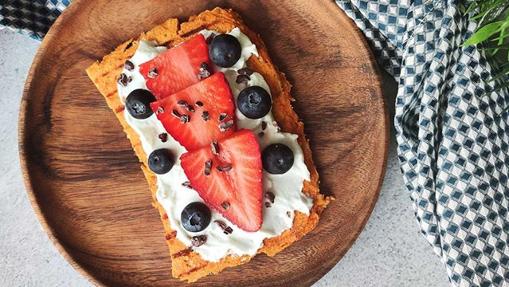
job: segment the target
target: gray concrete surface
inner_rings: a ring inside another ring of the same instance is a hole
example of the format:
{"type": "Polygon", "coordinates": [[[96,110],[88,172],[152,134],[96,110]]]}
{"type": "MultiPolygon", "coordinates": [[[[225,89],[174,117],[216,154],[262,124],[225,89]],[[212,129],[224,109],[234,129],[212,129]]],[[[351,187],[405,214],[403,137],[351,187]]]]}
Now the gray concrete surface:
{"type": "MultiPolygon", "coordinates": [[[[24,189],[20,172],[17,148],[17,123],[19,103],[25,79],[39,42],[3,29],[0,33],[0,106],[2,110],[0,114],[0,286],[93,286],[72,268],[55,249],[41,228],[29,203],[24,189]]],[[[315,284],[316,287],[337,286],[436,286],[448,286],[445,270],[426,242],[420,235],[414,218],[410,200],[399,171],[393,136],[390,147],[388,167],[380,197],[364,231],[343,259],[327,274],[315,284]]],[[[394,84],[387,80],[389,98],[394,98],[394,84]]]]}

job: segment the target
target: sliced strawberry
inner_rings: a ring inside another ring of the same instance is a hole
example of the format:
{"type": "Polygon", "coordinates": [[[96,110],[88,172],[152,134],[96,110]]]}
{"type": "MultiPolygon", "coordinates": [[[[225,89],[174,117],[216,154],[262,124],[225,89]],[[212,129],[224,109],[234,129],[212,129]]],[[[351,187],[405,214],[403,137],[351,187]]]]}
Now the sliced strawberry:
{"type": "Polygon", "coordinates": [[[204,36],[199,34],[177,46],[162,53],[155,58],[145,63],[141,64],[139,69],[146,81],[147,88],[154,94],[157,99],[162,99],[169,96],[198,82],[204,77],[203,73],[210,67],[212,67],[208,54],[208,48],[204,36]]]}
{"type": "Polygon", "coordinates": [[[226,218],[243,230],[253,232],[260,229],[262,222],[262,164],[259,146],[255,136],[252,131],[244,129],[236,132],[231,136],[211,145],[198,150],[185,153],[181,157],[181,165],[192,186],[209,206],[219,212],[226,218]]]}
{"type": "Polygon", "coordinates": [[[234,101],[229,86],[222,73],[216,73],[208,78],[166,98],[152,103],[151,107],[167,131],[181,144],[188,150],[195,150],[204,146],[208,146],[213,140],[219,140],[232,134],[235,129],[235,110],[234,101]]]}

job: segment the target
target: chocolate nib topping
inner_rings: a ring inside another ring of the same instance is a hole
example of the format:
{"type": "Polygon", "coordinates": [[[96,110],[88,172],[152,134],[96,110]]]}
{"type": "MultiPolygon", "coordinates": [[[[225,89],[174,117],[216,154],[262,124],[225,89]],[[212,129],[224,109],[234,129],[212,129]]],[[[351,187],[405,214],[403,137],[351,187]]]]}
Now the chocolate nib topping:
{"type": "Polygon", "coordinates": [[[226,201],[222,203],[221,204],[222,208],[226,210],[230,207],[230,203],[226,201]]]}
{"type": "Polygon", "coordinates": [[[158,107],[157,112],[156,110],[156,114],[159,114],[164,113],[164,108],[162,107],[158,107]]]}
{"type": "Polygon", "coordinates": [[[212,162],[211,160],[207,160],[205,163],[205,165],[204,174],[208,176],[209,175],[210,175],[211,170],[212,166],[212,162]]]}
{"type": "Polygon", "coordinates": [[[173,109],[172,111],[172,115],[177,118],[183,123],[186,123],[190,121],[190,116],[188,115],[183,115],[179,113],[176,109],[173,109]]]}
{"type": "Polygon", "coordinates": [[[242,68],[238,70],[238,74],[242,75],[246,75],[249,76],[253,74],[253,71],[247,67],[243,68],[242,68]]]}
{"type": "Polygon", "coordinates": [[[269,191],[265,193],[265,198],[271,202],[272,203],[274,203],[275,197],[274,193],[269,191]]]}
{"type": "Polygon", "coordinates": [[[233,120],[231,120],[229,121],[220,123],[219,126],[220,131],[223,132],[224,132],[229,129],[233,126],[233,120]]]}
{"type": "Polygon", "coordinates": [[[162,133],[158,135],[159,139],[163,142],[166,142],[168,138],[168,134],[166,133],[162,133]]]}
{"type": "Polygon", "coordinates": [[[155,67],[151,69],[150,69],[148,73],[148,77],[150,78],[154,78],[158,76],[158,72],[156,68],[155,67]]]}
{"type": "Polygon", "coordinates": [[[242,83],[247,84],[248,81],[249,83],[250,77],[247,75],[242,75],[242,74],[237,76],[236,81],[237,84],[241,84],[242,83]]]}
{"type": "Polygon", "coordinates": [[[219,227],[223,230],[224,234],[228,234],[227,235],[232,233],[233,231],[234,230],[223,221],[221,220],[215,220],[214,222],[219,225],[219,227]]]}
{"type": "Polygon", "coordinates": [[[219,121],[222,121],[228,117],[229,116],[225,113],[220,113],[219,117],[219,121]]]}
{"type": "Polygon", "coordinates": [[[202,119],[205,121],[209,120],[209,112],[207,111],[203,111],[202,115],[202,119]]]}
{"type": "Polygon", "coordinates": [[[195,110],[192,105],[188,104],[185,100],[180,100],[176,103],[180,106],[187,110],[187,111],[194,112],[195,110]]]}
{"type": "Polygon", "coordinates": [[[121,73],[118,79],[118,83],[125,87],[129,83],[132,81],[132,77],[130,76],[125,75],[127,74],[121,73]]]}
{"type": "Polygon", "coordinates": [[[221,172],[226,172],[231,170],[232,169],[232,165],[230,164],[225,164],[223,165],[217,166],[216,169],[221,172]]]}
{"type": "Polygon", "coordinates": [[[217,155],[218,155],[219,151],[219,146],[217,142],[215,141],[214,140],[211,144],[211,148],[212,154],[217,155]]]}
{"type": "Polygon", "coordinates": [[[210,70],[207,63],[203,62],[200,66],[198,77],[200,80],[203,79],[208,78],[211,74],[210,70]]]}
{"type": "Polygon", "coordinates": [[[197,247],[198,247],[204,244],[207,240],[207,236],[205,235],[201,235],[197,236],[193,236],[191,240],[192,246],[197,247]]]}
{"type": "Polygon", "coordinates": [[[180,119],[182,115],[175,109],[172,110],[172,115],[180,119]]]}
{"type": "Polygon", "coordinates": [[[132,71],[134,69],[134,65],[131,61],[127,60],[126,61],[124,65],[124,68],[129,71],[132,71]]]}
{"type": "Polygon", "coordinates": [[[180,117],[180,121],[183,123],[186,123],[190,121],[190,116],[188,115],[183,115],[180,117]]]}

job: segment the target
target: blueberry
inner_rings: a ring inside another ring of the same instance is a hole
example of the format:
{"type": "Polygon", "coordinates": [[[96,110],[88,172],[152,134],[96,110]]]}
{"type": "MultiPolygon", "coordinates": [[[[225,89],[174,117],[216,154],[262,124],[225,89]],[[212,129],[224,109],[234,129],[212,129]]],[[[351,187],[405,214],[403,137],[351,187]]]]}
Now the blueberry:
{"type": "Polygon", "coordinates": [[[211,220],[211,212],[209,208],[203,203],[199,202],[194,202],[187,205],[183,210],[181,214],[181,219],[182,225],[187,231],[194,232],[199,232],[205,229],[209,224],[211,220]]]}
{"type": "Polygon", "coordinates": [[[264,149],[262,153],[262,160],[263,168],[268,172],[272,174],[283,174],[289,170],[292,166],[294,162],[294,156],[292,150],[287,146],[283,144],[271,144],[264,149]]]}
{"type": "Polygon", "coordinates": [[[152,93],[150,91],[141,89],[134,90],[127,96],[125,105],[128,111],[131,116],[137,119],[145,119],[151,116],[153,112],[150,106],[150,103],[156,100],[152,93]]]}
{"type": "Polygon", "coordinates": [[[154,173],[159,174],[164,174],[170,171],[174,164],[174,161],[173,156],[169,150],[165,149],[159,149],[155,150],[149,155],[148,162],[149,167],[154,173]]]}
{"type": "Polygon", "coordinates": [[[269,94],[266,90],[259,86],[250,86],[241,91],[238,97],[237,101],[237,105],[239,110],[242,114],[248,118],[252,119],[256,119],[261,118],[267,114],[270,110],[272,105],[271,98],[269,94]]]}
{"type": "Polygon", "coordinates": [[[239,59],[241,55],[241,46],[238,40],[234,36],[227,34],[220,34],[214,38],[209,46],[209,55],[212,62],[218,66],[223,67],[230,67],[234,65],[239,59]]]}

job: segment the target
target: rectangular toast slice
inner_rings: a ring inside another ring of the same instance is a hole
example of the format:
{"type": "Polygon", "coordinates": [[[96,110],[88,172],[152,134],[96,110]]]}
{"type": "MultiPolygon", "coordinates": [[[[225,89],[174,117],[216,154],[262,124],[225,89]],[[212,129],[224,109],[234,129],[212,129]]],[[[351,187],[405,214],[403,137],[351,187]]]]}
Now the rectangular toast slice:
{"type": "Polygon", "coordinates": [[[273,102],[272,112],[282,131],[298,135],[298,142],[302,149],[306,165],[310,173],[310,181],[305,181],[301,191],[313,199],[313,205],[310,211],[309,215],[296,211],[292,227],[278,236],[265,239],[262,246],[257,252],[273,256],[314,229],[318,222],[320,214],[331,199],[320,194],[318,173],[312,159],[310,147],[304,133],[304,126],[294,111],[291,105],[290,85],[283,73],[279,72],[270,59],[264,44],[258,35],[246,27],[237,13],[227,9],[216,8],[192,17],[186,22],[179,23],[178,19],[170,19],[145,33],[141,34],[139,38],[130,40],[120,45],[112,52],[101,60],[88,67],[86,71],[89,77],[104,97],[108,105],[115,114],[123,129],[130,141],[139,160],[153,198],[153,205],[159,212],[165,231],[165,238],[169,247],[172,263],[172,276],[189,282],[193,282],[204,276],[217,273],[226,268],[239,265],[247,262],[253,257],[249,256],[235,256],[229,255],[216,262],[207,261],[176,238],[176,232],[169,223],[167,214],[156,198],[157,184],[156,177],[148,167],[147,162],[147,157],[141,145],[140,139],[134,130],[129,126],[124,117],[124,105],[117,94],[117,80],[123,68],[125,61],[131,58],[137,49],[140,40],[154,41],[159,45],[174,46],[203,29],[213,30],[222,33],[227,33],[237,26],[257,46],[259,56],[252,55],[246,64],[250,69],[259,73],[264,77],[270,88],[273,102]]]}

